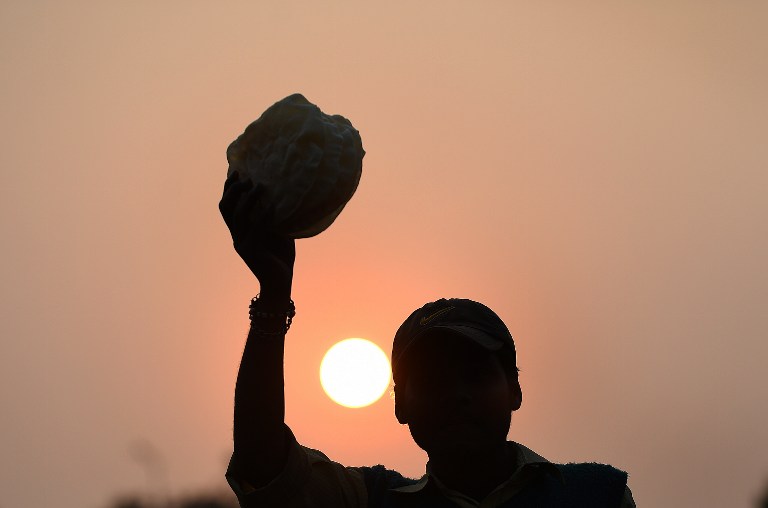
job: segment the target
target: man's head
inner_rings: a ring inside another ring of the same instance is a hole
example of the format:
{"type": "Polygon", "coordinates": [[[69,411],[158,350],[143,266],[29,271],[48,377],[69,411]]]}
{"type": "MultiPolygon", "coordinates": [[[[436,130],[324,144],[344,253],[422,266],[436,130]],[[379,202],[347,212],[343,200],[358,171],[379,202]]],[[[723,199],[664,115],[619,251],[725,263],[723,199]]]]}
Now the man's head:
{"type": "Polygon", "coordinates": [[[522,396],[517,374],[515,349],[512,337],[503,321],[491,310],[478,302],[462,299],[443,299],[427,304],[410,315],[397,331],[393,344],[392,363],[395,386],[395,414],[400,423],[407,424],[416,443],[428,453],[449,453],[494,446],[506,440],[512,412],[520,407],[522,396]]]}

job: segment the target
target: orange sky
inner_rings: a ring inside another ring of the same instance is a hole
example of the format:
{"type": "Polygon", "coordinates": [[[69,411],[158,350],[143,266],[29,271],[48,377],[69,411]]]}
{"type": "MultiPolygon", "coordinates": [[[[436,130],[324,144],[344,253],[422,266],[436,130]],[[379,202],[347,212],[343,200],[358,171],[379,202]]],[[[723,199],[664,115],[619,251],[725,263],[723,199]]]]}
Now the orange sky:
{"type": "Polygon", "coordinates": [[[441,296],[471,297],[490,305],[505,319],[517,341],[525,403],[514,416],[510,436],[555,461],[598,460],[627,469],[640,506],[710,507],[746,506],[768,478],[767,343],[768,259],[768,95],[768,10],[763,2],[386,2],[286,2],[198,2],[4,2],[0,7],[0,168],[0,234],[4,245],[0,270],[0,507],[100,508],[115,494],[148,489],[142,470],[127,451],[145,439],[166,458],[171,494],[221,485],[230,439],[234,380],[248,322],[246,306],[259,287],[234,252],[216,207],[226,171],[225,147],[267,107],[289,93],[300,92],[327,112],[345,114],[361,132],[366,153],[359,191],[333,226],[319,237],[299,241],[294,298],[299,312],[289,335],[286,356],[287,419],[300,441],[347,465],[382,464],[419,477],[426,458],[395,419],[389,397],[357,411],[336,406],[322,392],[317,375],[322,354],[338,339],[370,338],[389,353],[394,330],[413,308],[441,296]]]}

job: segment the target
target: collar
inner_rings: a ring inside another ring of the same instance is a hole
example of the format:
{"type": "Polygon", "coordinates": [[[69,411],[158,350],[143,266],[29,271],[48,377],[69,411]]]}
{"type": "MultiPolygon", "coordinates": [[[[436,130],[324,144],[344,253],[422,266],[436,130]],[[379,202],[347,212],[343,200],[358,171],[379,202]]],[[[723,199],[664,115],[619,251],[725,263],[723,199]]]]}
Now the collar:
{"type": "MultiPolygon", "coordinates": [[[[505,444],[515,455],[519,465],[508,481],[517,479],[530,478],[532,473],[547,473],[553,475],[562,481],[562,476],[560,471],[554,464],[525,446],[513,441],[509,441],[505,444]]],[[[427,462],[426,469],[426,474],[416,483],[397,488],[389,489],[391,491],[405,493],[415,493],[420,492],[425,489],[428,485],[432,485],[441,490],[446,489],[440,480],[433,474],[429,462],[427,462]]]]}

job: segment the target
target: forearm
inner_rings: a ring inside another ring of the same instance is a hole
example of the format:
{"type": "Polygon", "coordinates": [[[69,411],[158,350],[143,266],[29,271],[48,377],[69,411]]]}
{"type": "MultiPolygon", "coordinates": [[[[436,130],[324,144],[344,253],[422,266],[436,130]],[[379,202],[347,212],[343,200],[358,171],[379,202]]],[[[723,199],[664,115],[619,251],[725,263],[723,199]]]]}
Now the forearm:
{"type": "Polygon", "coordinates": [[[246,464],[251,480],[256,482],[267,481],[278,475],[285,461],[285,442],[284,421],[285,411],[284,388],[284,334],[266,334],[262,331],[272,332],[281,330],[283,325],[279,320],[266,323],[258,323],[262,328],[252,326],[247,339],[239,369],[235,391],[234,425],[233,429],[235,455],[239,462],[246,464]]]}

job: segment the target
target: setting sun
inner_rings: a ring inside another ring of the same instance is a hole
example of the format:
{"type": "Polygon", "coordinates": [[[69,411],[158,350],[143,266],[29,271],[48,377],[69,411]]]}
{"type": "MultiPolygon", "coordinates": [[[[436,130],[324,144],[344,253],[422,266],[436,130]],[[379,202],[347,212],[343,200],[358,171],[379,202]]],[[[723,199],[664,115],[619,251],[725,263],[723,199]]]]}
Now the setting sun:
{"type": "Polygon", "coordinates": [[[385,393],[390,381],[390,365],[386,354],[375,344],[369,340],[357,338],[350,338],[339,342],[332,346],[325,354],[320,367],[320,378],[322,387],[328,396],[335,402],[345,407],[356,408],[367,406],[378,400],[385,393]]]}

